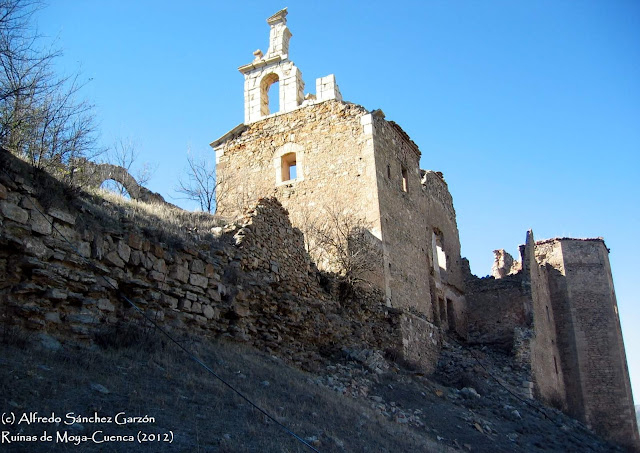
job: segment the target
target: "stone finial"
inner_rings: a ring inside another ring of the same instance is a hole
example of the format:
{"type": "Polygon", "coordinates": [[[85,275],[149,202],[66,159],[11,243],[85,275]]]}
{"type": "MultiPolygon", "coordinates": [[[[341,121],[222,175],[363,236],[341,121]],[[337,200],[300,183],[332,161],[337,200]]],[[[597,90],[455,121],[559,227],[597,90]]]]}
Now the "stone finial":
{"type": "Polygon", "coordinates": [[[288,56],[289,41],[292,35],[286,24],[287,9],[284,8],[267,19],[267,22],[270,26],[270,41],[269,48],[267,52],[267,58],[278,56],[285,60],[288,56]]]}
{"type": "Polygon", "coordinates": [[[271,16],[267,19],[267,23],[270,25],[274,25],[280,23],[286,24],[286,17],[288,13],[287,8],[285,7],[271,16]]]}
{"type": "Polygon", "coordinates": [[[257,49],[257,50],[253,52],[254,58],[255,56],[254,60],[260,60],[263,56],[263,52],[259,49],[257,49]]]}

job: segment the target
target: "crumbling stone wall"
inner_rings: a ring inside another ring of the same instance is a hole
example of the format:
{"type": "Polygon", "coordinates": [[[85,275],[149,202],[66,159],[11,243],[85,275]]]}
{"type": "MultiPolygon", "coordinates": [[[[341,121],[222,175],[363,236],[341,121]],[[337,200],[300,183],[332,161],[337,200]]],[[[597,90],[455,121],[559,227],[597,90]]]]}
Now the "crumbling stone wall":
{"type": "MultiPolygon", "coordinates": [[[[92,342],[98,333],[118,324],[133,322],[138,316],[118,294],[123,293],[155,320],[169,329],[199,331],[206,335],[226,335],[281,355],[300,366],[312,367],[326,355],[344,348],[389,351],[412,362],[427,373],[434,368],[438,337],[421,338],[406,321],[412,315],[388,309],[380,293],[362,293],[357,301],[341,301],[320,284],[320,275],[304,250],[302,233],[290,225],[286,210],[275,199],[261,199],[241,220],[238,226],[227,228],[219,237],[170,245],[152,239],[154,235],[139,229],[129,222],[105,222],[95,217],[101,210],[93,206],[89,197],[81,197],[68,204],[57,198],[53,206],[41,199],[43,190],[19,176],[28,172],[19,167],[9,178],[5,172],[0,173],[0,309],[2,326],[29,330],[54,345],[60,339],[92,342]],[[407,356],[403,333],[407,331],[417,339],[412,345],[422,351],[418,357],[407,356]]],[[[0,160],[4,170],[23,165],[2,152],[0,160]]]]}
{"type": "Polygon", "coordinates": [[[431,234],[431,245],[429,259],[431,266],[431,277],[436,290],[432,295],[432,304],[442,300],[445,304],[446,315],[441,314],[441,325],[446,322],[446,329],[457,332],[463,339],[467,337],[467,306],[464,294],[466,293],[462,259],[460,255],[460,243],[453,200],[443,175],[439,172],[420,170],[423,195],[422,204],[422,210],[426,213],[427,229],[431,234]],[[441,244],[446,266],[445,270],[438,255],[438,245],[441,244]]]}
{"type": "Polygon", "coordinates": [[[106,181],[113,180],[123,185],[130,197],[133,199],[149,203],[168,204],[160,194],[151,191],[138,183],[134,177],[123,167],[106,163],[98,164],[92,162],[84,158],[75,160],[72,164],[74,171],[74,177],[83,187],[99,187],[106,181]]]}
{"type": "Polygon", "coordinates": [[[514,275],[499,279],[492,277],[479,278],[473,275],[469,274],[466,281],[466,296],[468,307],[468,341],[474,343],[491,344],[507,351],[512,349],[514,342],[514,330],[518,327],[528,327],[531,323],[531,295],[530,290],[524,283],[521,275],[514,275]]]}
{"type": "Polygon", "coordinates": [[[496,278],[502,278],[508,275],[514,274],[520,271],[522,267],[521,263],[513,258],[510,254],[503,249],[498,249],[493,251],[494,255],[494,261],[491,272],[491,275],[496,278]]]}
{"type": "Polygon", "coordinates": [[[529,230],[525,245],[521,246],[522,269],[519,273],[499,278],[490,277],[482,279],[469,275],[466,286],[469,311],[469,340],[487,343],[503,343],[508,347],[510,341],[515,340],[513,351],[525,366],[530,367],[535,396],[548,404],[564,410],[593,427],[595,431],[612,440],[636,449],[640,447],[626,360],[608,258],[608,251],[602,239],[553,239],[535,242],[533,233],[529,230]]]}

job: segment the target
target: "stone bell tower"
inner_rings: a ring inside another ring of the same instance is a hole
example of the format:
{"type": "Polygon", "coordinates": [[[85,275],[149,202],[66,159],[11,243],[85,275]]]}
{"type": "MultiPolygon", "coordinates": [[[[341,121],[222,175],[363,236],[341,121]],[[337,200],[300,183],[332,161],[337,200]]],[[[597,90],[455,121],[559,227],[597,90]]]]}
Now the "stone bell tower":
{"type": "Polygon", "coordinates": [[[255,59],[250,63],[239,67],[239,71],[245,76],[244,92],[245,106],[245,125],[257,121],[271,114],[289,112],[299,107],[304,99],[304,85],[301,72],[288,58],[289,42],[292,35],[286,24],[287,9],[285,8],[268,18],[267,22],[270,26],[270,39],[268,51],[265,56],[259,49],[254,52],[255,59]],[[269,96],[278,96],[279,104],[279,112],[273,112],[269,111],[269,96]],[[275,82],[279,82],[279,93],[270,92],[270,89],[275,82]]]}

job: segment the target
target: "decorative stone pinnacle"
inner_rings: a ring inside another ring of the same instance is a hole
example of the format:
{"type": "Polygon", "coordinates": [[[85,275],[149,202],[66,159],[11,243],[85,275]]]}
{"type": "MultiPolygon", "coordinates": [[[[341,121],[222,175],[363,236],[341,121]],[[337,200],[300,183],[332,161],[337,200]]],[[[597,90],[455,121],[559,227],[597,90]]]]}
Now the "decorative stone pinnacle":
{"type": "Polygon", "coordinates": [[[281,22],[286,25],[286,17],[288,13],[287,11],[287,7],[284,8],[277,12],[267,19],[267,23],[270,25],[274,25],[280,22],[281,22]]]}

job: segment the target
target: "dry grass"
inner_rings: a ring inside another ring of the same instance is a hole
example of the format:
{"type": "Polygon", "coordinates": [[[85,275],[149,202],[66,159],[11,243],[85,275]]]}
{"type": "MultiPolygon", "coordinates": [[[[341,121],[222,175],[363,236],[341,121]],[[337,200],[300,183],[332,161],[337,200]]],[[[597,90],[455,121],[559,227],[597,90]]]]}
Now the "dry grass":
{"type": "Polygon", "coordinates": [[[101,189],[88,189],[85,197],[81,198],[83,207],[102,225],[107,225],[110,229],[120,230],[123,224],[132,224],[143,230],[149,236],[170,244],[181,241],[192,242],[213,240],[212,228],[226,226],[231,220],[212,215],[208,213],[186,211],[174,206],[141,202],[125,198],[120,195],[110,191],[101,189]]]}
{"type": "MultiPolygon", "coordinates": [[[[174,432],[174,444],[155,444],[151,451],[192,452],[303,452],[310,451],[232,392],[155,332],[138,326],[101,333],[114,336],[95,349],[69,347],[57,352],[38,350],[32,345],[24,349],[9,345],[0,345],[0,403],[4,411],[20,413],[37,411],[41,415],[75,413],[87,416],[97,412],[104,416],[112,416],[121,411],[133,416],[153,415],[156,421],[150,425],[83,424],[83,429],[72,429],[62,426],[36,424],[21,427],[23,434],[42,434],[42,430],[90,434],[98,429],[110,434],[132,434],[141,429],[151,432],[174,432]],[[103,385],[110,392],[106,394],[95,390],[95,384],[103,385]]],[[[317,449],[324,452],[361,451],[391,452],[402,451],[444,451],[441,446],[409,430],[389,422],[374,414],[370,408],[357,400],[346,398],[313,383],[310,375],[289,367],[280,360],[240,345],[184,337],[180,339],[192,349],[221,376],[303,438],[318,439],[317,449]]],[[[38,443],[3,445],[3,451],[51,451],[72,450],[69,446],[38,443]]],[[[133,451],[137,448],[123,442],[106,445],[82,444],[72,451],[133,451]]]]}

